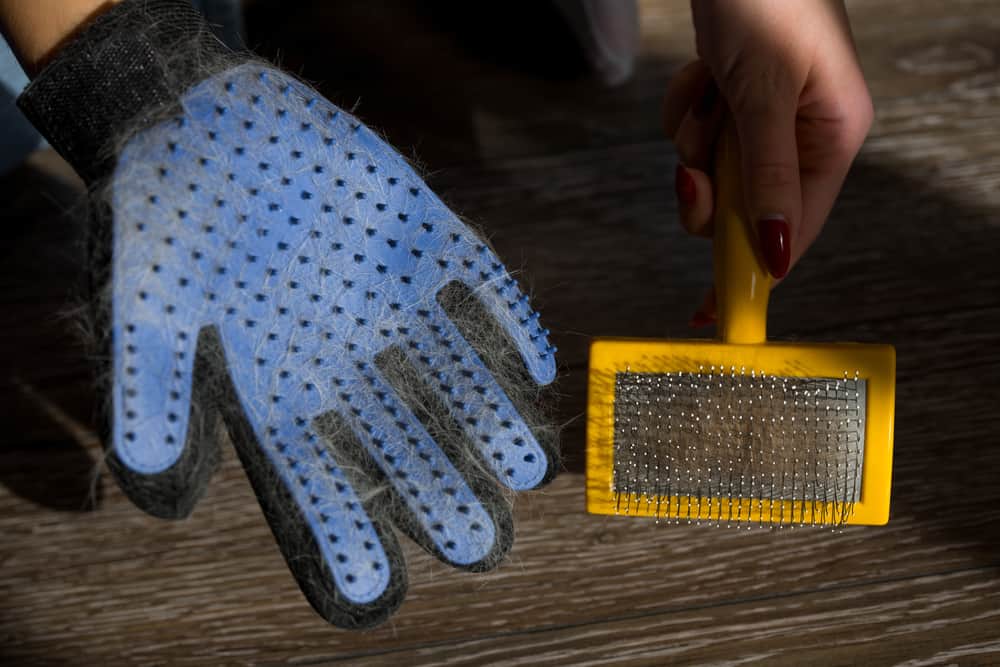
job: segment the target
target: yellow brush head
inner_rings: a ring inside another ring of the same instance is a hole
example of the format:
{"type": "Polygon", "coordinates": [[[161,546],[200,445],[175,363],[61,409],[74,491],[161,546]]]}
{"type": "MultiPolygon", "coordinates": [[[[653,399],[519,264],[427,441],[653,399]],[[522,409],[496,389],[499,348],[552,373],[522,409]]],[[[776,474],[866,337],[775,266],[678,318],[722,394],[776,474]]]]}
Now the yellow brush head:
{"type": "Polygon", "coordinates": [[[587,508],[591,513],[633,515],[738,525],[753,524],[800,525],[885,524],[888,520],[891,479],[896,356],[892,346],[845,343],[766,343],[766,308],[772,282],[750,241],[752,227],[742,214],[742,195],[737,177],[738,149],[731,128],[722,139],[718,158],[714,250],[720,341],[655,341],[631,339],[596,339],[590,351],[587,438],[587,508]]]}
{"type": "Polygon", "coordinates": [[[587,508],[591,513],[622,514],[733,523],[823,524],[884,524],[888,519],[891,473],[895,359],[892,346],[845,344],[730,344],[702,341],[654,341],[603,338],[591,346],[587,430],[587,508]]]}

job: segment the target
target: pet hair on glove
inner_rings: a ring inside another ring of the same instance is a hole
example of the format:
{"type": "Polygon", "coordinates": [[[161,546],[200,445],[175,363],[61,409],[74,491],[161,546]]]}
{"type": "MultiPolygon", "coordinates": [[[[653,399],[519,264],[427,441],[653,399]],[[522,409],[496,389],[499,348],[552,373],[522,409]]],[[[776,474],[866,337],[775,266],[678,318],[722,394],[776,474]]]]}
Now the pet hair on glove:
{"type": "Polygon", "coordinates": [[[95,19],[57,55],[18,100],[23,111],[92,187],[94,317],[99,338],[109,467],[135,504],[158,517],[184,517],[193,509],[217,464],[220,422],[228,431],[288,565],[312,606],[328,621],[346,628],[368,627],[385,620],[404,599],[407,574],[394,526],[446,563],[473,571],[497,566],[514,538],[507,490],[533,489],[553,476],[557,460],[550,431],[533,405],[538,387],[555,379],[554,348],[514,279],[484,241],[452,213],[400,156],[362,123],[286,73],[222,46],[186,0],[126,0],[95,19]]]}

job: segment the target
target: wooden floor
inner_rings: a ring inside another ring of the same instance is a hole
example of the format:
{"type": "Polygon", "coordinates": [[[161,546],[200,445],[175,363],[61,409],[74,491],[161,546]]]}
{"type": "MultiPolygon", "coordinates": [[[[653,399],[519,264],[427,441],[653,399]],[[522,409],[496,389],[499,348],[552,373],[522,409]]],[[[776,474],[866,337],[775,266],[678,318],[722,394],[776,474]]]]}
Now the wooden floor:
{"type": "Polygon", "coordinates": [[[986,1],[862,0],[850,3],[857,40],[879,113],[874,128],[822,239],[772,299],[771,330],[776,337],[894,343],[898,351],[898,386],[892,519],[887,527],[843,530],[738,531],[586,515],[583,509],[583,407],[587,341],[594,335],[689,337],[685,323],[710,277],[708,247],[679,231],[672,189],[674,154],[659,133],[659,99],[669,74],[689,58],[693,47],[686,1],[643,2],[643,51],[635,80],[612,93],[586,81],[565,33],[537,3],[403,2],[283,3],[256,0],[249,21],[256,45],[315,82],[339,104],[352,108],[428,169],[432,186],[463,214],[485,225],[509,265],[522,267],[561,354],[560,408],[566,469],[549,488],[525,495],[518,507],[517,542],[506,564],[485,576],[454,572],[411,547],[411,591],[396,617],[378,630],[355,634],[327,626],[311,611],[288,572],[233,455],[190,520],[158,521],[132,508],[101,468],[86,360],[76,345],[68,306],[81,290],[80,194],[60,162],[44,155],[0,183],[0,594],[0,664],[367,664],[532,665],[583,664],[974,665],[1000,663],[1000,4],[986,1]]]}

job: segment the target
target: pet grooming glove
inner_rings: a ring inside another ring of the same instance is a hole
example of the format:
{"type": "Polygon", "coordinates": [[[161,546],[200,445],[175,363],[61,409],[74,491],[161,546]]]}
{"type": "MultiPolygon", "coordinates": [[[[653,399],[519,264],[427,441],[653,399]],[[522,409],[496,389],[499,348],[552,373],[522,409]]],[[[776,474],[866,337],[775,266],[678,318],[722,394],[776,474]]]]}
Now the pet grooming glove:
{"type": "Polygon", "coordinates": [[[512,518],[502,488],[529,490],[552,476],[554,455],[535,435],[492,373],[445,308],[441,295],[461,285],[471,312],[488,313],[493,328],[517,350],[532,381],[542,386],[555,378],[554,350],[518,285],[488,246],[447,208],[400,156],[369,129],[310,88],[272,67],[226,51],[183,0],[127,1],[98,18],[67,46],[22,96],[21,107],[94,188],[95,311],[105,355],[109,463],[124,490],[141,508],[161,517],[183,517],[191,511],[216,465],[219,415],[227,427],[284,555],[307,598],[322,616],[343,627],[366,627],[382,621],[402,602],[406,569],[391,524],[446,562],[472,571],[496,566],[512,542],[512,518]],[[441,428],[433,427],[435,408],[449,419],[441,428]]]}

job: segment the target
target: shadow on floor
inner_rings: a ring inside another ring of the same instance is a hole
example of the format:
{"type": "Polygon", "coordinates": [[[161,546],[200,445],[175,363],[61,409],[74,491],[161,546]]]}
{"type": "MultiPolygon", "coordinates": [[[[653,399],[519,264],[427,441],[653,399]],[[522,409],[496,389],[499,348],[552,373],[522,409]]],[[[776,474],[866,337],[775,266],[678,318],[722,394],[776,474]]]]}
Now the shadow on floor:
{"type": "Polygon", "coordinates": [[[93,436],[89,372],[72,311],[82,288],[84,245],[80,213],[83,193],[78,185],[31,161],[0,179],[0,195],[5,203],[0,276],[0,289],[5,301],[0,320],[5,343],[0,347],[0,401],[4,406],[0,420],[0,484],[43,507],[61,511],[86,511],[99,504],[97,441],[93,436]]]}

